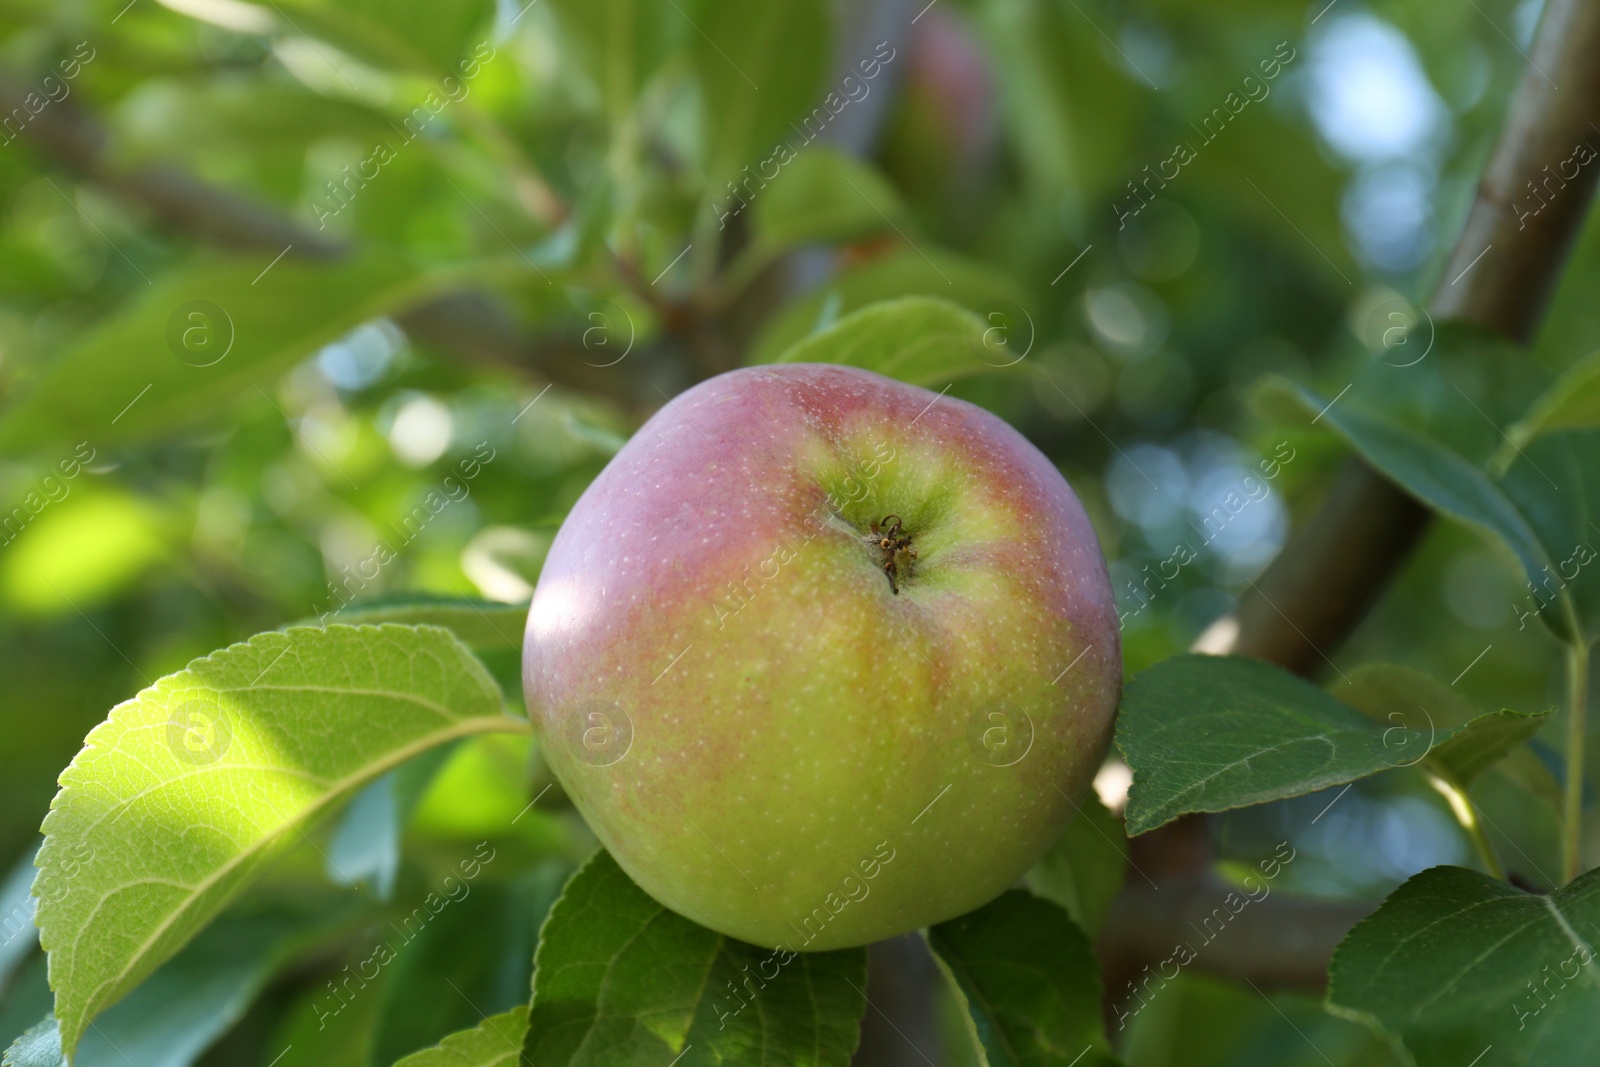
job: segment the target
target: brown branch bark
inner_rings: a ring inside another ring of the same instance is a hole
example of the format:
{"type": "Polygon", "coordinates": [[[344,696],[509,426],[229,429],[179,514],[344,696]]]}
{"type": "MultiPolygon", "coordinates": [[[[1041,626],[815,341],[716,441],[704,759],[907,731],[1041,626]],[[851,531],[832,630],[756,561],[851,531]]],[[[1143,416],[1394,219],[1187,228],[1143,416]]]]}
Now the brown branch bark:
{"type": "MultiPolygon", "coordinates": [[[[1530,59],[1462,231],[1428,305],[1433,319],[1463,319],[1525,342],[1535,334],[1591,202],[1600,167],[1588,166],[1561,187],[1542,184],[1579,144],[1600,139],[1600,6],[1586,0],[1550,0],[1531,49],[1530,59]],[[1518,210],[1518,201],[1532,204],[1531,187],[1550,202],[1534,216],[1518,210]]],[[[1304,674],[1317,672],[1366,615],[1429,525],[1427,510],[1361,461],[1352,458],[1339,475],[1330,494],[1230,616],[1206,633],[1203,650],[1253,655],[1304,674]]]]}
{"type": "Polygon", "coordinates": [[[1149,975],[1170,980],[1189,954],[1178,951],[1186,947],[1194,957],[1187,967],[1243,982],[1247,979],[1262,988],[1318,993],[1324,986],[1329,958],[1350,927],[1373,910],[1375,903],[1306,899],[1268,892],[1253,901],[1238,888],[1204,873],[1160,881],[1158,888],[1137,880],[1115,902],[1098,939],[1108,963],[1103,974],[1107,996],[1126,1012],[1137,998],[1150,996],[1149,975]]]}

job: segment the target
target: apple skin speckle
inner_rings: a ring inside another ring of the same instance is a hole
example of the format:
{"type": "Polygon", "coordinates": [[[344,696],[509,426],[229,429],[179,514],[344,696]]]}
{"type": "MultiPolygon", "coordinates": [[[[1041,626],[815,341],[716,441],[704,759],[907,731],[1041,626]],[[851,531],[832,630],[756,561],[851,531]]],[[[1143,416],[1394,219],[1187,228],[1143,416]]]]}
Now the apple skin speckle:
{"type": "Polygon", "coordinates": [[[713,930],[760,945],[806,952],[869,943],[969,912],[1013,884],[1054,841],[1105,755],[1122,680],[1118,623],[1103,554],[1076,495],[1044,456],[1003,420],[973,405],[850,367],[792,364],[735,370],[695,386],[652,417],[581,496],[553,543],[533,597],[523,655],[527,707],[551,767],[600,839],[634,880],[663,904],[713,930]],[[892,589],[870,527],[893,515],[916,550],[892,589]]]}

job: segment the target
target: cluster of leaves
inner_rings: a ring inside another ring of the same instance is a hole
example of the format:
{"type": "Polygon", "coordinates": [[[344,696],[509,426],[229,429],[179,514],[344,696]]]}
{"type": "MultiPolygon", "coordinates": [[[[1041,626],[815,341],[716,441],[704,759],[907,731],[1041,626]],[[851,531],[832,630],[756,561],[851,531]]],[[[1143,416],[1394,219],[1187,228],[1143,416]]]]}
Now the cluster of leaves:
{"type": "MultiPolygon", "coordinates": [[[[951,89],[911,63],[906,27],[848,57],[863,97],[829,72],[842,29],[818,0],[436,5],[343,0],[184,6],[207,24],[154,5],[37,3],[0,14],[7,66],[25,74],[84,38],[96,53],[45,122],[95,101],[119,147],[82,188],[7,145],[0,176],[17,207],[0,225],[6,304],[0,449],[52,466],[82,441],[97,473],[39,512],[0,566],[0,593],[33,618],[94,612],[85,640],[5,636],[28,720],[58,724],[39,752],[79,743],[81,712],[125,691],[122,656],[172,672],[115,708],[63,775],[36,861],[30,851],[0,892],[0,1033],[7,1065],[191,1064],[230,1041],[259,1064],[847,1063],[868,1005],[864,952],[796,956],[769,978],[761,953],[666,912],[627,880],[572,816],[523,807],[549,785],[516,705],[519,605],[460,598],[345,599],[341,544],[410,514],[449,477],[471,482],[473,520],[451,532],[459,507],[410,542],[386,584],[441,589],[534,581],[541,542],[637,419],[680,381],[749,361],[844,362],[981,401],[1020,424],[1070,473],[1112,547],[1121,533],[1096,476],[1117,439],[1180,428],[1257,359],[1226,356],[1262,334],[1290,352],[1320,348],[1344,298],[1336,170],[1280,98],[1236,125],[1128,235],[1102,210],[1193,116],[1092,28],[1112,13],[1041,2],[968,4],[964,16],[1003,61],[956,96],[989,97],[1008,145],[975,180],[982,141],[941,123],[951,89]],[[155,160],[218,178],[297,222],[280,246],[196,250],[156,223],[214,224],[204,209],[115,205],[163,180],[155,160]],[[1172,309],[1169,342],[1107,360],[1057,307],[1079,277],[1137,304],[1105,257],[1113,246],[1172,309]],[[449,393],[458,439],[406,469],[385,443],[407,402],[449,393]],[[850,133],[895,77],[906,83],[877,158],[861,159],[850,133]],[[816,246],[832,248],[829,284],[795,296],[773,281],[816,246]],[[1208,224],[1199,265],[1171,250],[1195,224],[1184,202],[1208,224]],[[198,597],[137,584],[163,561],[198,597]],[[829,136],[789,131],[821,105],[829,136]],[[565,389],[507,383],[528,365],[565,389]],[[499,459],[464,470],[478,439],[499,459]],[[742,185],[772,159],[782,180],[742,185]],[[271,628],[332,612],[331,625],[271,628]]],[[[1329,692],[1256,662],[1166,655],[1179,641],[1160,628],[1126,635],[1134,663],[1116,741],[1134,776],[1124,822],[1093,800],[1020,889],[927,933],[963,1033],[983,1064],[1112,1063],[1092,944],[1122,885],[1131,835],[1187,814],[1232,812],[1393,774],[1424,781],[1445,797],[1487,873],[1440,867],[1414,876],[1352,934],[1333,962],[1328,1008],[1371,1027],[1420,1064],[1469,1064],[1490,1045],[1526,1064],[1593,1060],[1595,875],[1570,878],[1581,855],[1582,766],[1553,775],[1535,738],[1549,712],[1480,711],[1437,678],[1387,663],[1354,670],[1329,692]],[[1566,828],[1568,872],[1551,878],[1483,830],[1482,790],[1510,784],[1566,828]]],[[[1528,609],[1574,652],[1568,719],[1582,727],[1582,663],[1600,627],[1600,569],[1586,566],[1600,403],[1600,362],[1581,361],[1553,383],[1496,369],[1530,362],[1443,323],[1431,357],[1405,367],[1370,362],[1320,395],[1286,380],[1261,390],[1271,430],[1338,436],[1419,499],[1503,547],[1530,582],[1528,609]]],[[[1252,3],[1236,34],[1184,57],[1191,99],[1217,100],[1280,38],[1300,39],[1303,11],[1252,3]]],[[[1402,12],[1446,91],[1485,100],[1462,117],[1466,159],[1496,103],[1434,4],[1402,12]]],[[[1211,17],[1156,3],[1117,32],[1146,66],[1169,39],[1212,38],[1211,17]]],[[[1279,1009],[1195,985],[1199,1008],[1264,1035],[1279,1009]]],[[[34,822],[40,774],[6,809],[34,822]]],[[[1563,321],[1560,336],[1591,336],[1593,309],[1563,321]]],[[[959,38],[942,5],[918,20],[959,38]]],[[[1134,1063],[1182,1059],[1118,1047],[1134,1063]]]]}
{"type": "MultiPolygon", "coordinates": [[[[322,812],[360,793],[332,840],[329,866],[352,880],[379,871],[357,851],[344,872],[340,841],[394,843],[416,787],[392,776],[430,750],[479,733],[527,731],[467,642],[504,644],[500,605],[420,602],[365,609],[363,623],[272,631],[194,662],[115,709],[64,775],[37,861],[38,925],[55,995],[54,1014],[13,1046],[8,1065],[54,1064],[64,1048],[92,1064],[101,1013],[107,1027],[208,948],[197,936],[322,812]]],[[[708,931],[654,903],[602,852],[571,877],[539,935],[530,1000],[405,1063],[646,1062],[660,1056],[698,1062],[848,1063],[865,1003],[865,952],[788,955],[767,972],[774,955],[708,931]]],[[[1186,813],[1217,812],[1311,793],[1400,767],[1415,767],[1455,800],[1469,830],[1475,779],[1533,736],[1549,713],[1477,712],[1444,684],[1405,667],[1372,665],[1346,681],[1342,699],[1259,661],[1186,655],[1165,660],[1128,682],[1116,739],[1135,775],[1125,811],[1128,833],[1142,834],[1186,813]]],[[[1436,868],[1414,878],[1351,936],[1335,961],[1330,1005],[1402,1035],[1421,1063],[1445,1063],[1474,1041],[1513,1043],[1526,1022],[1509,1008],[1543,952],[1579,950],[1600,878],[1591,874],[1542,899],[1460,868],[1436,868]],[[1440,995],[1418,998],[1416,957],[1394,950],[1413,936],[1450,946],[1449,962],[1421,967],[1440,995]],[[1442,995],[1465,982],[1480,990],[1473,999],[1442,995]]],[[[1091,814],[1030,879],[1040,895],[1020,890],[927,932],[988,1063],[1056,1062],[1072,1049],[1110,1063],[1090,936],[1117,884],[1094,884],[1096,865],[1080,863],[1086,830],[1112,842],[1118,826],[1091,814]]],[[[853,314],[796,350],[809,359],[889,352],[876,367],[914,371],[943,352],[966,354],[979,320],[931,301],[901,301],[853,314]],[[894,328],[899,348],[864,343],[894,328]]],[[[1543,1046],[1576,1050],[1592,1040],[1582,1012],[1564,1002],[1529,1033],[1543,1046]]],[[[264,940],[263,967],[240,979],[251,983],[304,927],[264,940]]],[[[1580,408],[1576,398],[1558,406],[1564,420],[1580,408]]],[[[1485,841],[1484,862],[1500,871],[1485,841]]]]}

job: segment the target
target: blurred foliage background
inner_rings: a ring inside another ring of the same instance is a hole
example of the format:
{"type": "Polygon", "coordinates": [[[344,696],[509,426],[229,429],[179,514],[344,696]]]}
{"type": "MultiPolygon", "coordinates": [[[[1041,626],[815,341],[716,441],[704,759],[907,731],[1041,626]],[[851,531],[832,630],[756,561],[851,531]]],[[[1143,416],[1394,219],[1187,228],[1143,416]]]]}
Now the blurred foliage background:
{"type": "MultiPolygon", "coordinates": [[[[826,3],[339,0],[5,0],[0,14],[0,418],[0,860],[26,864],[60,772],[110,707],[191,659],[255,633],[404,591],[523,602],[562,515],[641,420],[696,379],[762,357],[868,301],[920,292],[959,301],[988,318],[1019,368],[960,377],[950,389],[1008,418],[1059,464],[1093,515],[1119,594],[1129,672],[1186,648],[1276,553],[1345,453],[1332,437],[1257,414],[1250,386],[1269,371],[1336,390],[1373,352],[1396,299],[1421,301],[1460,225],[1540,11],[1540,0],[1176,4],[1053,0],[826,3]],[[1182,542],[1198,551],[1154,597],[1136,588],[1182,542]],[[1220,528],[1210,519],[1235,490],[1251,499],[1220,528]]],[[[434,778],[418,775],[403,855],[356,862],[365,886],[340,888],[317,850],[300,849],[250,901],[265,915],[309,908],[327,928],[302,945],[269,939],[252,993],[227,1010],[243,1021],[203,1063],[260,1064],[291,1043],[290,1063],[386,1063],[478,1017],[425,991],[419,975],[450,973],[492,1013],[523,998],[537,917],[591,841],[573,818],[538,807],[526,744],[500,738],[457,747],[434,778]],[[388,901],[403,901],[489,838],[501,855],[472,904],[416,952],[338,1052],[321,1042],[311,1005],[322,980],[360,952],[388,901]]],[[[1517,623],[1518,573],[1459,528],[1441,524],[1337,661],[1399,660],[1451,679],[1482,705],[1531,709],[1557,703],[1554,644],[1517,623]]],[[[1223,849],[1247,861],[1289,837],[1301,852],[1284,892],[1374,899],[1416,870],[1469,855],[1440,798],[1400,772],[1366,782],[1314,826],[1317,796],[1213,820],[1223,849]]],[[[1198,977],[1137,1022],[1123,1050],[1132,1064],[1382,1062],[1387,1052],[1304,997],[1276,1001],[1198,977]]],[[[1600,241],[1589,228],[1529,358],[1552,373],[1586,352],[1599,327],[1600,241]]],[[[1490,780],[1483,804],[1531,867],[1555,867],[1554,831],[1543,811],[1490,780]]],[[[0,1010],[0,1047],[39,1015],[43,959],[21,949],[0,1010]]],[[[514,648],[500,662],[511,700],[519,699],[514,648]]]]}

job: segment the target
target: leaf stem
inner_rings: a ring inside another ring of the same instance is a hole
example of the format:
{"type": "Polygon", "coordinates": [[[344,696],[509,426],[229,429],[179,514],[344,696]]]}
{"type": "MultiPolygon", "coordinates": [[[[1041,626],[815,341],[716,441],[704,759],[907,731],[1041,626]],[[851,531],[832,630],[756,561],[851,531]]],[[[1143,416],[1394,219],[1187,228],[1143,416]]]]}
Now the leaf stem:
{"type": "Polygon", "coordinates": [[[1582,803],[1584,779],[1589,649],[1580,636],[1567,647],[1566,675],[1568,712],[1562,853],[1563,857],[1563,884],[1572,881],[1580,871],[1583,838],[1582,827],[1582,803]]]}
{"type": "Polygon", "coordinates": [[[1459,784],[1444,776],[1430,772],[1428,776],[1429,784],[1446,799],[1458,821],[1488,873],[1495,878],[1504,882],[1507,878],[1506,872],[1484,830],[1475,807],[1459,784]]]}

